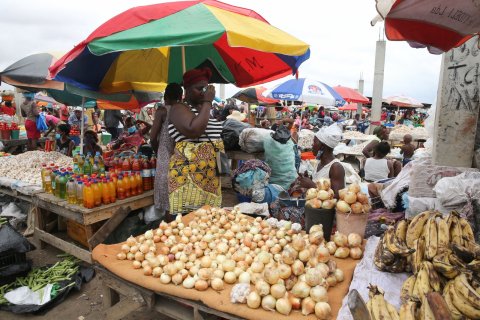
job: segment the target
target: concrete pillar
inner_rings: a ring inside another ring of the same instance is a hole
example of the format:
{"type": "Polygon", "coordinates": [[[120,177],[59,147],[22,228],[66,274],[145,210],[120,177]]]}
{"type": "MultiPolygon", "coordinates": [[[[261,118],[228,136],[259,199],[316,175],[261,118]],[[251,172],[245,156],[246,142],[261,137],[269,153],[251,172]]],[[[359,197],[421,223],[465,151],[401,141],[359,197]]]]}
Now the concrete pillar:
{"type": "Polygon", "coordinates": [[[373,133],[374,128],[379,124],[381,118],[382,98],[383,93],[384,71],[386,48],[386,40],[378,40],[376,43],[375,64],[372,97],[371,120],[372,124],[370,127],[370,133],[373,133]]]}
{"type": "MultiPolygon", "coordinates": [[[[358,92],[362,94],[363,96],[364,90],[364,81],[362,73],[360,76],[358,87],[358,92]]],[[[357,103],[357,114],[361,115],[362,113],[363,104],[359,103],[357,103]]]]}
{"type": "Polygon", "coordinates": [[[461,167],[471,167],[474,153],[474,149],[480,106],[480,50],[477,46],[477,39],[473,38],[458,48],[453,49],[443,55],[441,72],[437,97],[437,107],[435,119],[435,128],[433,140],[433,164],[438,165],[461,167]]]}
{"type": "Polygon", "coordinates": [[[220,89],[219,88],[220,93],[218,94],[220,94],[220,98],[223,100],[227,99],[225,97],[225,84],[221,84],[219,85],[220,89]]]}

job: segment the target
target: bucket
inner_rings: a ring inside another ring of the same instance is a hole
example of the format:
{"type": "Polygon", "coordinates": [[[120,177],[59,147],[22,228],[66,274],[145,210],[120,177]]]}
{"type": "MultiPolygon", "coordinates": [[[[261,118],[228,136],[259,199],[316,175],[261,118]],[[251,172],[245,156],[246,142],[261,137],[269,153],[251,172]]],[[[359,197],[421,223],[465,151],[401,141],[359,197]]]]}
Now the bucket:
{"type": "Polygon", "coordinates": [[[307,233],[313,225],[321,224],[323,227],[324,237],[326,241],[330,241],[330,238],[332,231],[335,215],[335,208],[329,209],[318,209],[309,207],[305,207],[304,213],[305,219],[305,229],[307,233]]]}
{"type": "Polygon", "coordinates": [[[20,130],[11,130],[11,139],[19,139],[20,130]]]}
{"type": "Polygon", "coordinates": [[[2,130],[1,132],[0,130],[1,139],[4,140],[10,140],[11,132],[11,130],[2,130]]]}
{"type": "Polygon", "coordinates": [[[351,213],[347,214],[340,212],[337,209],[336,214],[336,227],[338,231],[346,235],[353,233],[357,233],[363,238],[365,234],[366,225],[368,220],[368,213],[359,214],[355,214],[351,213]]]}

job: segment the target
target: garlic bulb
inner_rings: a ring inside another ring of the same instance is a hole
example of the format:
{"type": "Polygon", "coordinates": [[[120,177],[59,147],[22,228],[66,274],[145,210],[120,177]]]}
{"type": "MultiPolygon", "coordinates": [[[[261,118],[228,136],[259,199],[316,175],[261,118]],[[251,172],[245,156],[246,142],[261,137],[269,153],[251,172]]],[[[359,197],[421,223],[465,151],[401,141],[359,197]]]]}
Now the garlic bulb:
{"type": "Polygon", "coordinates": [[[232,303],[246,303],[247,299],[248,294],[249,296],[250,290],[250,284],[241,283],[240,284],[236,284],[232,289],[230,295],[230,299],[232,303]]]}

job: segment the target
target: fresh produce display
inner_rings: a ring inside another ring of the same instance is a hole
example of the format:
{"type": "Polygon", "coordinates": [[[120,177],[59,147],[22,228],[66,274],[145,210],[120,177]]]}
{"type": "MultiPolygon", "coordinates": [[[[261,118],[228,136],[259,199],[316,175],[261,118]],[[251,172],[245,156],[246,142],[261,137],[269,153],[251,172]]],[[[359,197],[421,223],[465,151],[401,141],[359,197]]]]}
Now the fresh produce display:
{"type": "Polygon", "coordinates": [[[321,208],[326,209],[331,209],[335,207],[337,201],[334,197],[334,193],[331,187],[331,183],[329,179],[321,179],[316,183],[317,187],[308,189],[305,196],[307,201],[305,205],[308,207],[316,208],[317,209],[321,208]]]}
{"type": "MultiPolygon", "coordinates": [[[[218,291],[224,290],[225,284],[235,284],[230,293],[232,303],[246,303],[248,307],[276,311],[287,316],[295,309],[305,315],[314,314],[320,319],[329,319],[331,315],[327,292],[328,288],[344,280],[343,270],[338,269],[325,244],[322,225],[313,225],[308,234],[301,233],[300,225],[271,218],[264,220],[257,218],[253,220],[241,214],[237,207],[231,212],[218,208],[205,209],[201,208],[192,213],[195,217],[188,224],[184,223],[180,215],[171,223],[162,222],[157,230],[150,230],[140,237],[129,237],[117,255],[118,260],[131,260],[133,268],[138,269],[142,268],[144,275],[158,278],[161,283],[182,286],[187,289],[194,289],[201,291],[211,288],[218,291]]],[[[355,249],[362,240],[354,236],[346,240],[346,246],[350,242],[355,249]]]]}
{"type": "Polygon", "coordinates": [[[478,277],[480,269],[480,245],[475,242],[473,231],[468,221],[460,216],[456,211],[452,212],[445,218],[438,212],[426,211],[417,215],[410,221],[401,221],[394,227],[389,227],[377,247],[374,260],[376,266],[381,270],[392,272],[398,272],[411,270],[413,274],[404,283],[401,290],[402,305],[400,312],[400,319],[441,319],[434,316],[449,315],[452,319],[480,319],[480,278],[478,277]]]}
{"type": "Polygon", "coordinates": [[[424,139],[424,140],[428,139],[428,134],[425,128],[423,127],[416,127],[414,128],[403,125],[398,125],[390,132],[389,137],[390,140],[395,140],[402,141],[405,134],[411,134],[413,139],[424,139]]]}
{"type": "Polygon", "coordinates": [[[343,132],[343,139],[346,140],[358,139],[361,140],[367,140],[369,141],[379,139],[374,135],[367,135],[361,132],[357,131],[354,131],[348,130],[343,132]]]}
{"type": "Polygon", "coordinates": [[[348,236],[337,231],[333,236],[333,240],[326,243],[326,246],[329,251],[331,255],[333,255],[338,258],[344,259],[349,257],[353,259],[357,260],[361,258],[363,254],[362,248],[363,238],[359,234],[355,233],[350,233],[348,236]]]}
{"type": "Polygon", "coordinates": [[[65,167],[72,166],[72,159],[60,153],[56,152],[29,151],[18,155],[9,157],[0,157],[0,176],[18,180],[31,184],[41,186],[42,182],[41,172],[43,163],[54,163],[58,166],[65,167]]]}
{"type": "Polygon", "coordinates": [[[398,312],[393,305],[386,301],[384,297],[384,293],[378,287],[374,285],[369,285],[369,300],[367,303],[367,308],[369,312],[371,320],[389,319],[393,320],[402,319],[407,319],[400,317],[398,312]]]}
{"type": "Polygon", "coordinates": [[[360,191],[360,186],[356,183],[351,185],[344,189],[339,190],[339,199],[336,204],[336,208],[339,212],[344,213],[362,214],[370,212],[371,207],[369,203],[368,196],[364,193],[360,191]]]}
{"type": "Polygon", "coordinates": [[[75,285],[75,281],[71,278],[78,272],[79,268],[78,263],[81,261],[70,255],[59,255],[58,257],[64,257],[64,259],[49,267],[36,268],[32,270],[24,277],[17,277],[14,282],[0,286],[0,305],[5,304],[9,304],[8,300],[5,299],[4,295],[8,292],[19,287],[26,286],[33,291],[40,290],[48,284],[52,284],[56,290],[51,290],[58,293],[58,289],[62,290],[68,287],[75,285]],[[60,283],[71,281],[73,282],[60,286],[60,283]]]}

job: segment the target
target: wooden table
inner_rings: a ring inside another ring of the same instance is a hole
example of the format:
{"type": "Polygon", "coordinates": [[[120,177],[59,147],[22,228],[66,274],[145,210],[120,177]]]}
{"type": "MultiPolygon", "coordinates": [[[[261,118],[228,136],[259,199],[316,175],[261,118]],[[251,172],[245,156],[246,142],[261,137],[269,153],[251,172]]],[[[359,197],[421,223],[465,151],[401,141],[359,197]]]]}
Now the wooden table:
{"type": "MultiPolygon", "coordinates": [[[[4,151],[12,154],[17,153],[21,153],[23,150],[27,145],[28,140],[29,139],[26,138],[22,139],[14,139],[6,140],[0,139],[0,141],[4,146],[4,151]]],[[[45,143],[46,138],[41,138],[37,140],[41,143],[45,143]]]]}
{"type": "Polygon", "coordinates": [[[89,263],[92,263],[91,250],[97,245],[105,240],[108,236],[123,220],[131,211],[149,206],[153,204],[153,189],[140,195],[135,196],[122,200],[117,200],[115,203],[101,206],[93,209],[88,209],[81,206],[69,204],[64,200],[44,192],[36,194],[33,198],[33,204],[36,205],[34,238],[41,249],[45,242],[89,263]],[[82,231],[88,242],[88,248],[86,249],[76,244],[66,241],[47,231],[45,216],[51,213],[70,220],[82,227],[82,231]]]}
{"type": "Polygon", "coordinates": [[[102,282],[103,294],[103,302],[104,310],[100,314],[94,314],[87,316],[87,320],[100,319],[115,320],[120,319],[135,311],[145,310],[166,315],[171,318],[179,320],[212,320],[216,319],[241,320],[239,317],[216,310],[209,307],[200,302],[176,297],[165,293],[155,292],[136,285],[115,275],[99,265],[95,265],[96,274],[99,276],[102,282]],[[119,299],[121,294],[124,299],[119,299]]]}

